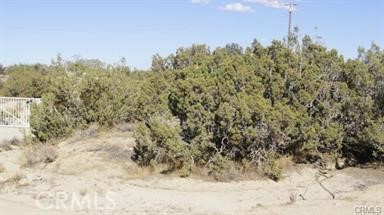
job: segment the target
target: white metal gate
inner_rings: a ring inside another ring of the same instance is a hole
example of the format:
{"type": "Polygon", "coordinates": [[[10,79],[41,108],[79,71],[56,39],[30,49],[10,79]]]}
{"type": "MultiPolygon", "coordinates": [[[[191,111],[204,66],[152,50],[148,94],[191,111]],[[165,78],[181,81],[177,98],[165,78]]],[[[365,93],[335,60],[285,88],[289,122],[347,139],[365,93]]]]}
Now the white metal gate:
{"type": "Polygon", "coordinates": [[[31,108],[32,104],[40,102],[40,99],[34,98],[29,98],[7,97],[0,97],[0,137],[3,141],[4,136],[8,136],[13,135],[9,133],[16,132],[11,129],[30,129],[30,122],[31,108]]]}

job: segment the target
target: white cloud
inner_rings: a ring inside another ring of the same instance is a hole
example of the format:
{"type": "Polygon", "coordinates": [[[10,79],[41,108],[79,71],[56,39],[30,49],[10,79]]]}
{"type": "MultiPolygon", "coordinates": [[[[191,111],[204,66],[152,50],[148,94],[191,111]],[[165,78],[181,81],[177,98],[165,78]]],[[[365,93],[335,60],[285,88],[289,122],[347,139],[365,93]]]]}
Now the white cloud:
{"type": "Polygon", "coordinates": [[[192,3],[203,4],[207,4],[211,2],[211,0],[191,0],[192,3]]]}
{"type": "Polygon", "coordinates": [[[234,4],[229,3],[229,4],[224,5],[221,9],[229,11],[241,12],[245,13],[246,12],[253,12],[252,8],[250,6],[244,5],[240,3],[232,3],[234,4]]]}
{"type": "Polygon", "coordinates": [[[246,2],[258,3],[268,7],[278,8],[285,9],[289,9],[289,6],[287,5],[283,2],[279,0],[243,0],[246,2]]]}

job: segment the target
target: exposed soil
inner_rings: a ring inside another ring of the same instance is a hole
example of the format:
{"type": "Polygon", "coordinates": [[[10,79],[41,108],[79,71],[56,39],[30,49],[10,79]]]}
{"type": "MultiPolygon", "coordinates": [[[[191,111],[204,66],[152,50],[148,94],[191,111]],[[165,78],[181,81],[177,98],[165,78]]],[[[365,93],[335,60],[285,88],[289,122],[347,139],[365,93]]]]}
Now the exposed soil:
{"type": "Polygon", "coordinates": [[[47,164],[39,164],[32,167],[23,167],[23,149],[17,146],[12,146],[12,150],[0,152],[0,162],[4,167],[4,171],[0,173],[0,214],[137,214],[358,214],[356,207],[366,206],[377,207],[384,213],[384,168],[348,168],[320,174],[318,170],[307,165],[298,165],[285,174],[284,178],[278,182],[266,179],[262,179],[224,183],[200,179],[196,177],[187,178],[151,173],[147,170],[139,168],[130,160],[134,140],[129,133],[120,133],[115,132],[83,139],[75,138],[69,139],[59,144],[57,151],[58,156],[55,161],[47,164]],[[64,192],[70,194],[74,193],[79,197],[89,196],[94,198],[97,194],[98,204],[105,208],[95,208],[95,204],[91,204],[91,208],[70,208],[70,199],[65,202],[69,209],[61,207],[48,210],[40,209],[36,203],[36,197],[42,192],[50,192],[53,196],[43,196],[38,200],[45,206],[56,205],[56,194],[64,192]],[[108,192],[115,204],[113,209],[106,209],[108,192]]]}

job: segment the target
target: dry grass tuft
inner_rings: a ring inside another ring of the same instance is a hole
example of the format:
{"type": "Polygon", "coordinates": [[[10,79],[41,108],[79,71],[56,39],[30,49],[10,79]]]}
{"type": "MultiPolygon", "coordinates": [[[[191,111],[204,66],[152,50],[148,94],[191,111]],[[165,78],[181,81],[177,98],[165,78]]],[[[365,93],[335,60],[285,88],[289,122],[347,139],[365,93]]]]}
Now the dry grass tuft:
{"type": "Polygon", "coordinates": [[[1,150],[5,151],[9,151],[12,150],[12,146],[16,146],[21,145],[22,142],[19,140],[15,138],[12,138],[14,139],[4,141],[0,143],[0,152],[1,150]]]}
{"type": "Polygon", "coordinates": [[[114,129],[118,131],[119,132],[130,132],[134,131],[134,130],[136,126],[137,125],[133,123],[123,122],[124,123],[120,123],[115,126],[114,129]]]}
{"type": "Polygon", "coordinates": [[[293,168],[294,164],[293,158],[290,156],[284,156],[280,158],[277,161],[277,165],[284,171],[289,171],[293,168]]]}
{"type": "Polygon", "coordinates": [[[0,182],[0,191],[5,185],[10,184],[15,185],[19,185],[19,183],[24,177],[25,179],[25,176],[19,173],[17,173],[13,175],[4,181],[0,182]]]}
{"type": "Polygon", "coordinates": [[[22,166],[25,167],[31,167],[37,164],[42,163],[48,163],[52,162],[56,159],[57,155],[57,150],[55,146],[50,144],[46,144],[36,143],[35,144],[27,146],[24,149],[22,157],[21,156],[22,162],[22,166]]]}
{"type": "Polygon", "coordinates": [[[24,178],[25,176],[19,173],[14,174],[12,177],[11,177],[6,180],[7,183],[16,184],[18,184],[20,180],[24,178]]]}
{"type": "Polygon", "coordinates": [[[131,161],[132,154],[132,150],[128,150],[126,147],[117,145],[107,144],[101,144],[94,148],[87,151],[96,152],[103,152],[107,154],[109,159],[112,160],[125,162],[127,161],[131,161]]]}
{"type": "Polygon", "coordinates": [[[81,130],[77,130],[74,134],[70,139],[73,141],[76,141],[81,140],[85,138],[88,138],[97,137],[100,130],[100,126],[96,123],[94,123],[90,125],[85,129],[81,130]]]}

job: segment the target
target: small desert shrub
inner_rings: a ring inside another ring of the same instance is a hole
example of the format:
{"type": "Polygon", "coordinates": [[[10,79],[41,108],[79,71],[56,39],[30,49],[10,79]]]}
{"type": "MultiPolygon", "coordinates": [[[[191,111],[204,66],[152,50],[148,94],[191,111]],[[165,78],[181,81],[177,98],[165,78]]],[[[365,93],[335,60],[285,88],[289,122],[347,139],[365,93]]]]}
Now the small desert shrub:
{"type": "Polygon", "coordinates": [[[225,157],[219,154],[216,154],[208,164],[208,170],[209,170],[208,174],[218,181],[230,181],[235,179],[239,177],[239,171],[236,167],[236,163],[225,157]]]}
{"type": "Polygon", "coordinates": [[[27,167],[31,167],[37,164],[42,163],[49,163],[54,161],[57,157],[57,151],[55,146],[48,144],[42,144],[36,143],[36,144],[28,146],[25,147],[21,158],[22,160],[23,166],[27,167]]]}
{"type": "Polygon", "coordinates": [[[292,158],[288,156],[284,156],[280,157],[274,153],[268,153],[267,159],[265,163],[262,164],[262,173],[269,178],[276,181],[280,180],[283,176],[283,172],[292,168],[293,164],[292,158]]]}
{"type": "Polygon", "coordinates": [[[264,171],[265,175],[273,180],[278,181],[282,176],[282,169],[278,164],[277,160],[273,159],[271,159],[265,163],[264,171]]]}
{"type": "Polygon", "coordinates": [[[158,164],[168,164],[169,170],[182,169],[189,161],[189,146],[181,138],[179,134],[180,130],[181,129],[163,118],[159,117],[154,117],[156,118],[149,119],[147,123],[142,123],[138,125],[135,131],[136,143],[134,150],[133,158],[139,165],[146,166],[158,164]]]}
{"type": "Polygon", "coordinates": [[[72,115],[70,109],[63,107],[57,107],[57,97],[53,94],[46,94],[42,99],[42,104],[36,105],[32,108],[31,121],[32,132],[38,141],[45,142],[51,139],[56,138],[60,138],[65,137],[72,133],[76,127],[80,127],[80,123],[79,119],[72,115]]]}
{"type": "Polygon", "coordinates": [[[261,173],[273,180],[276,181],[280,180],[283,176],[283,172],[290,169],[293,165],[292,157],[288,156],[281,156],[275,152],[273,151],[269,151],[268,153],[267,151],[265,158],[266,158],[265,162],[263,162],[259,168],[260,170],[261,168],[261,173]]]}

